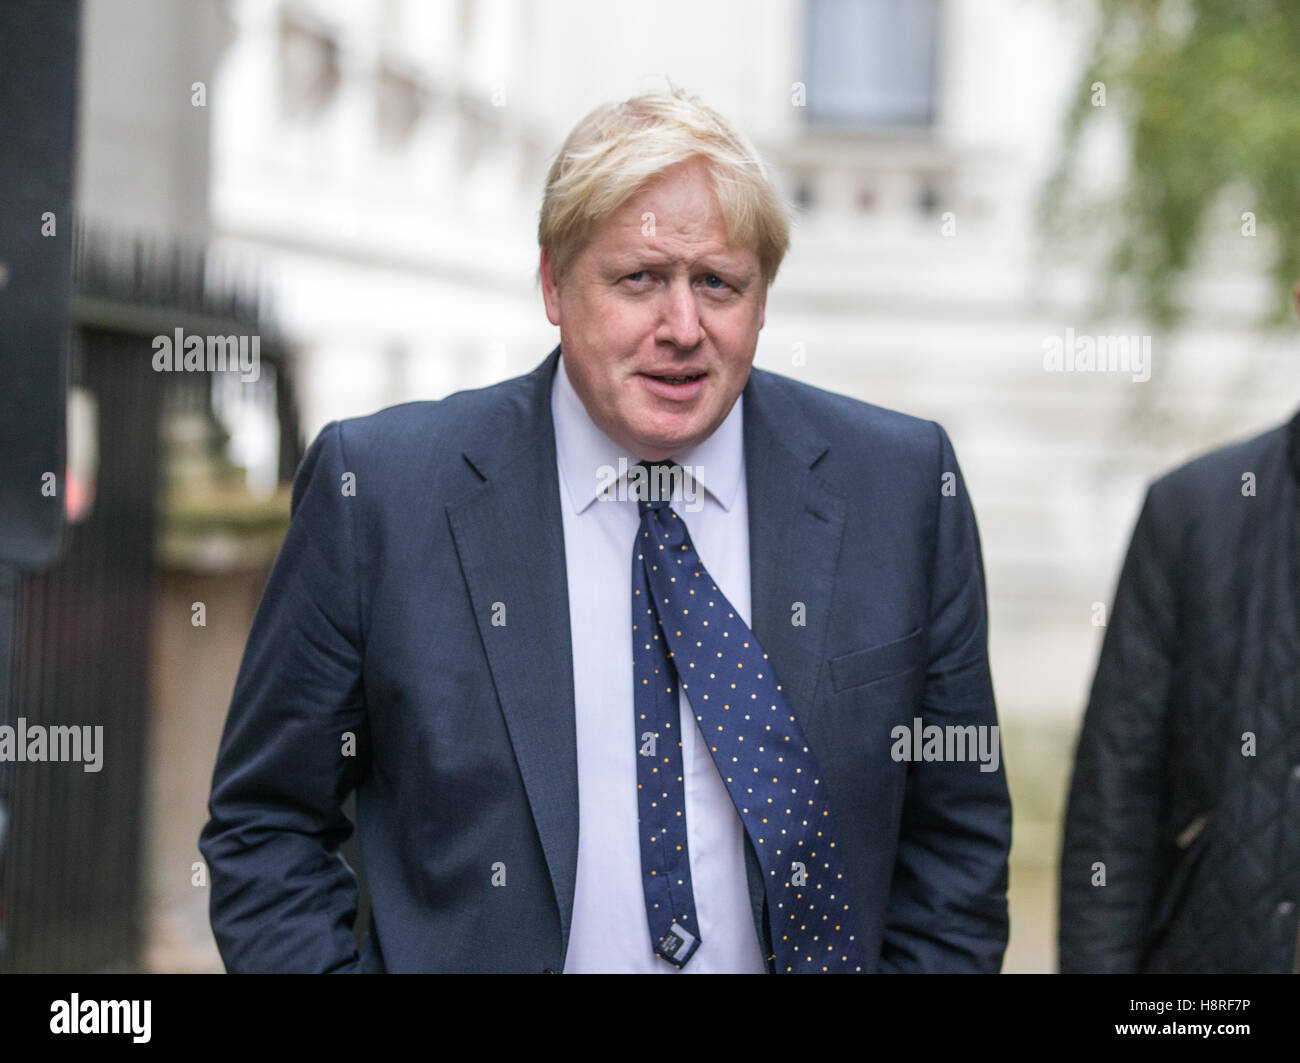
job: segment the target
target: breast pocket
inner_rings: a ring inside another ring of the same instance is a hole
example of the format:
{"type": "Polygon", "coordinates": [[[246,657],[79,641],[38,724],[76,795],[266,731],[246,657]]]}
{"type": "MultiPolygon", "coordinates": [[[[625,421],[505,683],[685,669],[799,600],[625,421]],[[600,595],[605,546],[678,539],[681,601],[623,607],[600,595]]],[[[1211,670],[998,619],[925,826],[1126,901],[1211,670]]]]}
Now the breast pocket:
{"type": "Polygon", "coordinates": [[[911,672],[925,663],[927,645],[926,632],[920,627],[900,639],[830,659],[832,686],[836,693],[882,681],[911,672]]]}

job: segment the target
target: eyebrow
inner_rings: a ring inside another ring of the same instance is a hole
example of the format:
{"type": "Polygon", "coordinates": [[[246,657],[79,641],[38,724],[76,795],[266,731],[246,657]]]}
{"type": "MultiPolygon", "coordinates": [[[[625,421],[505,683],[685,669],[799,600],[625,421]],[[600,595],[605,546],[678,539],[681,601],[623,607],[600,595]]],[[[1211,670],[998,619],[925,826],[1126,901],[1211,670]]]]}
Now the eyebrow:
{"type": "MultiPolygon", "coordinates": [[[[609,260],[613,267],[620,270],[625,270],[633,266],[655,266],[676,265],[680,260],[655,251],[645,250],[641,251],[614,253],[609,260]]],[[[749,277],[753,272],[724,252],[709,254],[690,264],[692,268],[700,268],[732,275],[738,277],[749,277]]]]}

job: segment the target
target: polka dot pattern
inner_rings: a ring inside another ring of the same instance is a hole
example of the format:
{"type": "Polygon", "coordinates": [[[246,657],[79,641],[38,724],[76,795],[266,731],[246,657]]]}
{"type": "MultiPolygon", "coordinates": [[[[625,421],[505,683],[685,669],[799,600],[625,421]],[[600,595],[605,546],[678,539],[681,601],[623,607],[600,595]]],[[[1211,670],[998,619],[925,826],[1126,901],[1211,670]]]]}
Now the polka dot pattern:
{"type": "Polygon", "coordinates": [[[760,643],[710,577],[693,546],[684,520],[663,501],[640,501],[641,521],[632,557],[632,609],[640,844],[647,908],[656,953],[682,967],[701,943],[692,894],[687,842],[677,686],[679,682],[753,845],[763,872],[778,973],[861,972],[863,963],[852,905],[825,786],[815,760],[760,643]]]}

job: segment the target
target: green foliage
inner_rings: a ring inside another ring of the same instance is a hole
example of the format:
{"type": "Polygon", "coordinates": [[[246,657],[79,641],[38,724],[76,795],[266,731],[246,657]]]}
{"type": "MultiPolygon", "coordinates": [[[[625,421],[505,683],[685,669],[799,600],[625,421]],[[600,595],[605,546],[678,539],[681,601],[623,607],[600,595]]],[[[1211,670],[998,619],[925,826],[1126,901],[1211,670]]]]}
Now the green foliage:
{"type": "Polygon", "coordinates": [[[1104,300],[1113,306],[1120,283],[1131,282],[1136,306],[1162,328],[1176,324],[1185,311],[1178,298],[1179,283],[1195,261],[1201,235],[1240,235],[1242,211],[1255,213],[1259,253],[1273,285],[1271,325],[1290,320],[1291,289],[1300,279],[1300,22],[1300,0],[1099,0],[1099,18],[1092,52],[1067,119],[1065,145],[1059,166],[1044,190],[1043,219],[1048,231],[1061,232],[1070,221],[1095,224],[1103,216],[1118,228],[1104,300]],[[1104,113],[1117,111],[1130,158],[1126,182],[1118,201],[1080,204],[1073,174],[1083,132],[1104,113]],[[1244,193],[1230,232],[1205,234],[1207,223],[1222,224],[1212,208],[1229,189],[1244,193]],[[1094,106],[1092,85],[1105,85],[1106,107],[1094,106]]]}

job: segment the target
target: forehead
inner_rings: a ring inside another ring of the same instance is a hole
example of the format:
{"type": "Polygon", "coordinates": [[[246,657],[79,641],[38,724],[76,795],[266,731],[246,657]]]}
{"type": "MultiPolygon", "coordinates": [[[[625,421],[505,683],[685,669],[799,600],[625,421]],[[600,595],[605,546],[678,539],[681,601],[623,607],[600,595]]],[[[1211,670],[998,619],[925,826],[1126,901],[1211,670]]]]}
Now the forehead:
{"type": "Polygon", "coordinates": [[[689,247],[694,254],[710,253],[742,258],[755,254],[750,248],[730,242],[724,217],[707,168],[700,160],[690,160],[672,168],[654,179],[632,196],[596,227],[589,247],[597,255],[628,255],[650,251],[664,253],[689,247]]]}

